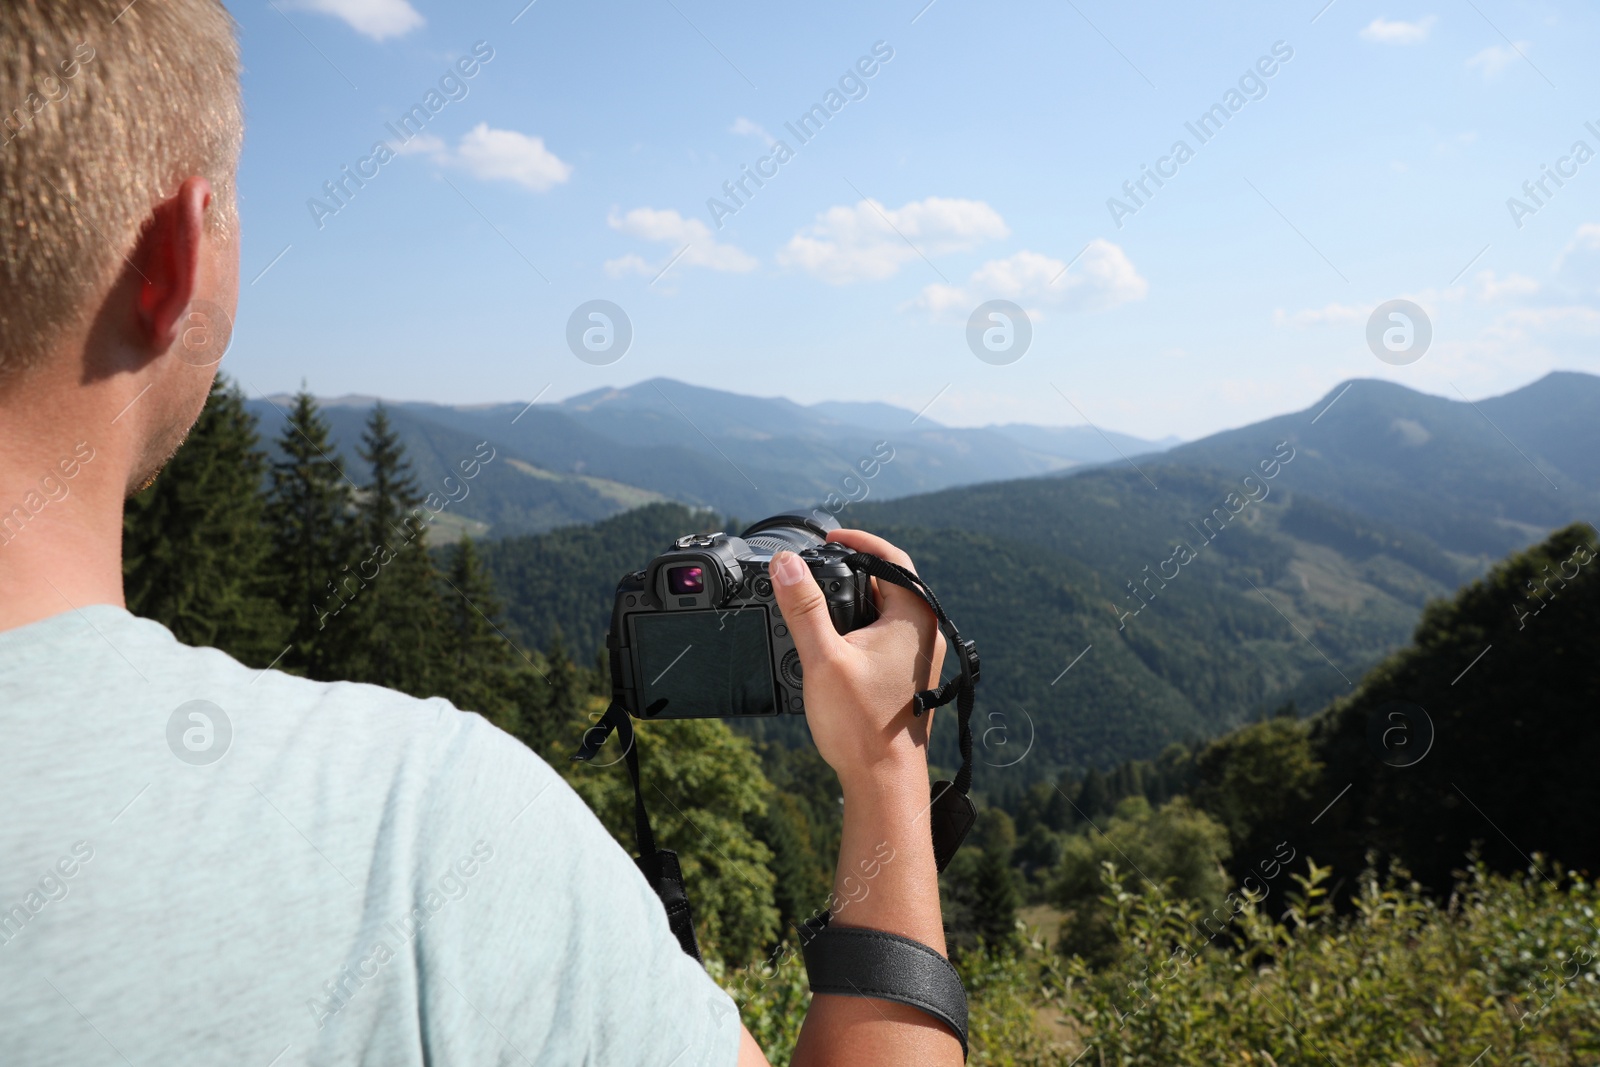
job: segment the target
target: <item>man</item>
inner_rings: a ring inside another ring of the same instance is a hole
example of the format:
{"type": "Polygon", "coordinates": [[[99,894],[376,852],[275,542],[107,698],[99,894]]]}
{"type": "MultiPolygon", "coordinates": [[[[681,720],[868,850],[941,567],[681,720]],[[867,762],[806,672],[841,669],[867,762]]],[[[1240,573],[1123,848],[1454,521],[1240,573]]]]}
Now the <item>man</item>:
{"type": "MultiPolygon", "coordinates": [[[[236,301],[238,244],[233,185],[242,121],[232,23],[218,0],[7,0],[0,12],[0,266],[0,727],[0,1058],[9,1063],[411,1064],[416,1063],[765,1064],[729,1000],[671,936],[660,904],[625,853],[546,763],[475,715],[367,685],[324,684],[243,667],[219,651],[181,647],[164,628],[124,611],[120,546],[123,499],[154,478],[202,410],[236,301]]],[[[838,773],[845,802],[840,874],[874,863],[873,887],[838,919],[944,948],[927,814],[926,727],[908,710],[911,695],[934,679],[944,649],[928,610],[909,592],[880,588],[881,621],[841,638],[807,569],[792,555],[773,561],[779,599],[804,662],[809,723],[820,752],[838,773]]],[[[958,1063],[958,1039],[928,1016],[892,1001],[817,995],[793,1062],[958,1063]]],[[[903,553],[864,532],[841,532],[836,539],[909,565],[903,553]]]]}

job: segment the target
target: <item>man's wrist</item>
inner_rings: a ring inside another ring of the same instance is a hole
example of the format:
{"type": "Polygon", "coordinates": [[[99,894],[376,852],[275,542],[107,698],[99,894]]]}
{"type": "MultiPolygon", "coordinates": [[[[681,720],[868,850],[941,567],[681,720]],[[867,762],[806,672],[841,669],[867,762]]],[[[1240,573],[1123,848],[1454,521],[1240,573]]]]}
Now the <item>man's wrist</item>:
{"type": "Polygon", "coordinates": [[[857,814],[890,819],[913,817],[926,810],[929,803],[930,791],[926,760],[919,755],[918,756],[882,761],[839,776],[846,815],[857,814]]]}

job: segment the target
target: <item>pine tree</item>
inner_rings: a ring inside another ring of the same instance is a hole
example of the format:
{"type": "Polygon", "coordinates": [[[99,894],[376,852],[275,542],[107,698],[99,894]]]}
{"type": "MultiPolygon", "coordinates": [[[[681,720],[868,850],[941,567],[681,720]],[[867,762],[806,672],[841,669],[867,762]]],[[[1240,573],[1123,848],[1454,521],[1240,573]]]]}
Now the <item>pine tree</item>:
{"type": "Polygon", "coordinates": [[[351,573],[351,486],[335,457],[336,448],[314,398],[303,389],[296,397],[278,445],[284,457],[272,463],[272,481],[267,516],[273,539],[279,601],[291,621],[291,650],[285,661],[304,670],[312,679],[337,679],[343,635],[337,629],[347,599],[359,593],[359,576],[351,573]]]}
{"type": "Polygon", "coordinates": [[[1016,843],[1015,827],[1010,817],[1003,811],[991,808],[982,813],[975,837],[982,850],[974,869],[970,888],[972,922],[977,934],[990,951],[1007,951],[1015,946],[1017,939],[1016,922],[1020,896],[1012,869],[1012,861],[1016,843]]]}
{"type": "Polygon", "coordinates": [[[370,480],[363,491],[354,522],[359,541],[356,568],[359,585],[341,620],[340,639],[335,643],[342,660],[341,677],[388,686],[419,696],[433,695],[441,666],[443,613],[438,572],[427,550],[427,525],[412,512],[423,501],[402,444],[380,402],[369,417],[360,454],[370,466],[370,480]]]}
{"type": "Polygon", "coordinates": [[[450,563],[444,575],[444,622],[440,663],[443,674],[439,690],[458,707],[479,712],[494,720],[515,717],[515,707],[507,695],[514,689],[513,662],[522,662],[522,651],[513,648],[504,634],[503,608],[471,539],[463,537],[450,554],[450,563]]]}
{"type": "Polygon", "coordinates": [[[213,383],[209,399],[185,444],[152,485],[129,500],[124,518],[124,565],[126,600],[130,611],[161,622],[186,644],[221,648],[250,666],[265,667],[283,650],[289,625],[272,594],[266,567],[274,546],[264,522],[263,485],[268,461],[259,447],[255,418],[246,409],[239,388],[219,376],[213,383]]]}
{"type": "Polygon", "coordinates": [[[987,949],[994,952],[1004,952],[1014,948],[1018,940],[1016,924],[1020,896],[1011,866],[1009,853],[986,848],[979,857],[973,876],[971,908],[975,930],[987,949]]]}
{"type": "Polygon", "coordinates": [[[794,796],[775,789],[768,799],[766,814],[751,820],[752,833],[770,849],[773,858],[769,866],[774,876],[774,902],[778,910],[782,928],[792,938],[796,926],[825,906],[830,886],[829,877],[830,863],[819,856],[809,817],[803,804],[794,796]]]}
{"type": "Polygon", "coordinates": [[[544,673],[551,691],[550,702],[553,707],[559,709],[576,709],[581,702],[583,683],[580,670],[568,654],[561,629],[558,625],[553,631],[550,642],[544,653],[545,664],[544,673]]]}
{"type": "Polygon", "coordinates": [[[1076,806],[1082,817],[1092,820],[1110,811],[1114,801],[1105,778],[1097,769],[1091,769],[1082,782],[1076,802],[1076,806]]]}

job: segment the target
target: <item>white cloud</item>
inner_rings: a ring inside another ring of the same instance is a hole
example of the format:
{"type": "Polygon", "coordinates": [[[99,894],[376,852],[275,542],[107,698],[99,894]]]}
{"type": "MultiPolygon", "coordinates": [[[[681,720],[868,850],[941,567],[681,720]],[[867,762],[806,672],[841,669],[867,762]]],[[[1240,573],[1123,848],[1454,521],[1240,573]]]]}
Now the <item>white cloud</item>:
{"type": "Polygon", "coordinates": [[[668,265],[697,266],[713,270],[742,273],[753,270],[759,265],[756,259],[733,245],[719,243],[708,226],[700,219],[683,217],[677,210],[640,207],[621,215],[613,211],[606,220],[613,229],[643,240],[668,243],[672,253],[659,263],[651,264],[639,255],[631,253],[605,263],[604,268],[612,278],[636,273],[655,276],[668,265]]]}
{"type": "Polygon", "coordinates": [[[1590,335],[1600,333],[1600,311],[1585,305],[1568,305],[1539,308],[1525,308],[1509,311],[1498,320],[1499,324],[1514,328],[1526,328],[1549,331],[1567,331],[1590,335]]]}
{"type": "Polygon", "coordinates": [[[567,180],[573,169],[571,165],[559,159],[545,147],[542,138],[507,130],[492,129],[485,123],[480,123],[461,138],[456,154],[457,161],[480,179],[513,181],[539,193],[567,180]]]}
{"type": "Polygon", "coordinates": [[[1600,223],[1584,223],[1579,226],[1571,239],[1557,257],[1553,268],[1558,272],[1564,269],[1570,256],[1576,252],[1593,252],[1600,251],[1600,223]]]}
{"type": "Polygon", "coordinates": [[[1363,321],[1370,315],[1371,309],[1336,303],[1331,303],[1321,308],[1313,309],[1303,309],[1289,314],[1282,309],[1277,309],[1274,314],[1274,325],[1303,328],[1308,326],[1363,321]]]}
{"type": "Polygon", "coordinates": [[[728,132],[738,135],[754,137],[762,141],[766,146],[770,147],[776,144],[776,139],[758,123],[741,116],[735,119],[728,132]]]}
{"type": "Polygon", "coordinates": [[[974,272],[964,288],[939,283],[927,286],[913,303],[930,311],[936,317],[947,311],[967,312],[986,299],[1003,298],[1040,305],[1054,305],[1068,311],[1087,312],[1101,311],[1145,298],[1149,284],[1138,272],[1121,247],[1103,239],[1095,239],[1068,270],[1065,261],[1025,249],[1006,258],[987,261],[974,272]]]}
{"type": "Polygon", "coordinates": [[[379,41],[404,34],[424,24],[424,17],[406,0],[295,0],[294,7],[340,18],[359,33],[379,41]]]}
{"type": "Polygon", "coordinates": [[[1493,270],[1485,270],[1475,276],[1478,287],[1474,295],[1479,302],[1489,302],[1508,297],[1529,296],[1539,291],[1540,283],[1533,278],[1512,273],[1503,279],[1497,278],[1493,270]]]}
{"type": "Polygon", "coordinates": [[[509,130],[493,129],[481,122],[461,138],[453,151],[442,139],[420,132],[406,142],[390,145],[397,156],[416,155],[429,157],[439,164],[462,167],[480,179],[513,181],[539,193],[567,180],[574,169],[549,151],[541,138],[509,130]]]}
{"type": "Polygon", "coordinates": [[[1389,45],[1406,45],[1419,44],[1425,41],[1437,20],[1435,16],[1430,15],[1414,22],[1395,20],[1391,21],[1381,17],[1376,18],[1360,32],[1360,36],[1366,40],[1389,45]]]}
{"type": "Polygon", "coordinates": [[[777,256],[783,265],[798,267],[832,284],[885,279],[894,276],[903,264],[915,259],[971,248],[984,241],[1006,237],[1010,232],[998,212],[982,201],[931,197],[890,210],[871,198],[849,206],[834,206],[817,216],[817,223],[796,233],[777,256]]]}
{"type": "Polygon", "coordinates": [[[397,156],[415,155],[426,155],[445,161],[449,158],[449,150],[444,141],[437,137],[426,133],[420,133],[412,136],[410,140],[391,146],[397,156]]]}
{"type": "Polygon", "coordinates": [[[959,287],[940,283],[927,285],[915,303],[927,309],[937,318],[945,312],[952,310],[968,310],[974,303],[964,290],[959,287]]]}
{"type": "Polygon", "coordinates": [[[1516,42],[1514,47],[1510,45],[1496,45],[1486,48],[1466,61],[1466,66],[1479,68],[1486,81],[1495,78],[1516,60],[1521,59],[1531,46],[1528,41],[1516,42]]]}
{"type": "MultiPolygon", "coordinates": [[[[1417,303],[1430,312],[1441,306],[1462,304],[1469,296],[1479,303],[1490,303],[1530,296],[1540,291],[1541,283],[1531,277],[1513,273],[1501,278],[1490,269],[1474,274],[1472,281],[1441,289],[1430,289],[1397,295],[1417,303]]],[[[1273,316],[1274,325],[1281,327],[1304,328],[1327,325],[1340,326],[1351,323],[1365,323],[1377,305],[1351,305],[1334,302],[1319,308],[1307,308],[1292,312],[1277,308],[1273,316]]]]}

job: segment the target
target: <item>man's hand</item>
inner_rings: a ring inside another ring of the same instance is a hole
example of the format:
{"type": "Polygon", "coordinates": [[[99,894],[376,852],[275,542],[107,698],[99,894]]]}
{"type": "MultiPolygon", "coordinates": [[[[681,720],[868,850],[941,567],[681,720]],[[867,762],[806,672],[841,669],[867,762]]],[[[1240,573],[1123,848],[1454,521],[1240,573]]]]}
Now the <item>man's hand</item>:
{"type": "MultiPolygon", "coordinates": [[[[913,693],[936,685],[946,644],[931,610],[915,593],[888,583],[872,582],[880,619],[865,627],[841,636],[833,626],[823,594],[804,563],[791,552],[776,555],[769,569],[774,582],[777,600],[802,661],[807,721],[820,754],[837,774],[845,793],[914,779],[921,794],[926,792],[926,745],[933,715],[912,716],[913,693]]],[[[837,530],[828,538],[855,550],[867,552],[915,571],[908,555],[885,540],[858,530],[837,530]]]]}
{"type": "MultiPolygon", "coordinates": [[[[873,582],[879,620],[842,636],[833,627],[822,592],[799,557],[781,552],[769,567],[781,611],[802,659],[807,722],[819,751],[839,777],[845,806],[833,901],[817,905],[836,909],[833,924],[888,931],[945,952],[929,812],[930,790],[925,752],[933,714],[912,715],[912,695],[936,684],[945,647],[932,611],[916,594],[888,583],[873,582]]],[[[945,1026],[913,1007],[887,1000],[819,994],[812,999],[792,1061],[797,1067],[862,1063],[882,1067],[957,1065],[963,1061],[960,1042],[945,1026]]],[[[857,530],[832,532],[829,539],[911,569],[909,556],[884,540],[857,530]]]]}

